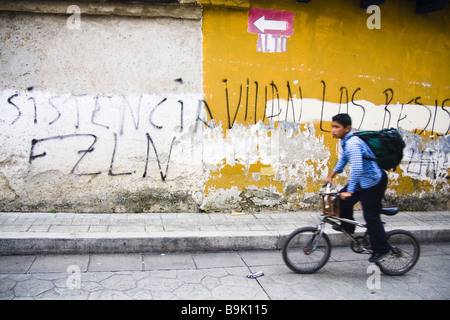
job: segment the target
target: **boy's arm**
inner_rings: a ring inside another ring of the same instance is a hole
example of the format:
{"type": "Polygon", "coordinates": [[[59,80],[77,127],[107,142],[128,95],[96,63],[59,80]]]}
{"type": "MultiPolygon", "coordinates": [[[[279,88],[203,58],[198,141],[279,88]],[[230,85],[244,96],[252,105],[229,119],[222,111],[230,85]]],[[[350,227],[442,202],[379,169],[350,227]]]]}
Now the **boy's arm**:
{"type": "Polygon", "coordinates": [[[345,152],[343,152],[336,165],[332,172],[325,180],[326,183],[331,183],[333,178],[338,174],[342,172],[344,168],[348,161],[348,159],[345,152]]]}

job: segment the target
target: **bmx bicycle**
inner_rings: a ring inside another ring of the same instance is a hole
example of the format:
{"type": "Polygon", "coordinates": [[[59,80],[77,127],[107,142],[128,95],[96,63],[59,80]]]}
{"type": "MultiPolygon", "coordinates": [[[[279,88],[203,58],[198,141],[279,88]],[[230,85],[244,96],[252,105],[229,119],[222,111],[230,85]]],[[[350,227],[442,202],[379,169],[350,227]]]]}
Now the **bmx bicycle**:
{"type": "MultiPolygon", "coordinates": [[[[314,273],[323,267],[329,259],[332,250],[331,243],[329,236],[324,232],[325,224],[330,224],[334,226],[339,226],[338,222],[341,221],[353,224],[360,227],[366,228],[366,224],[352,220],[339,217],[339,193],[330,190],[330,184],[328,184],[325,192],[319,192],[322,199],[322,215],[323,217],[317,227],[302,227],[292,232],[286,239],[282,248],[282,254],[285,264],[292,270],[297,273],[305,274],[314,273]]],[[[385,275],[400,275],[404,274],[413,268],[419,259],[420,253],[420,245],[416,238],[409,232],[405,230],[393,230],[386,233],[391,249],[389,255],[375,263],[385,275]]],[[[367,229],[363,235],[356,236],[343,230],[342,231],[351,241],[350,247],[352,251],[358,254],[372,254],[367,229]]],[[[391,207],[389,208],[383,208],[381,213],[388,216],[393,216],[399,212],[398,207],[391,207]]]]}

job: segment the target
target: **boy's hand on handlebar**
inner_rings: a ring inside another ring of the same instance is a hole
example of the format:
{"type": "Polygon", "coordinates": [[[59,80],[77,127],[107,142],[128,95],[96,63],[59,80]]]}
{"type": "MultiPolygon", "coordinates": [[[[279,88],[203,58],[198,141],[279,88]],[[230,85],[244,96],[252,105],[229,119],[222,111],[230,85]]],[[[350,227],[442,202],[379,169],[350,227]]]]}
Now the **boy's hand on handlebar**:
{"type": "Polygon", "coordinates": [[[332,181],[334,177],[337,174],[333,171],[325,180],[325,182],[324,180],[325,185],[329,183],[330,184],[332,184],[332,181]]]}

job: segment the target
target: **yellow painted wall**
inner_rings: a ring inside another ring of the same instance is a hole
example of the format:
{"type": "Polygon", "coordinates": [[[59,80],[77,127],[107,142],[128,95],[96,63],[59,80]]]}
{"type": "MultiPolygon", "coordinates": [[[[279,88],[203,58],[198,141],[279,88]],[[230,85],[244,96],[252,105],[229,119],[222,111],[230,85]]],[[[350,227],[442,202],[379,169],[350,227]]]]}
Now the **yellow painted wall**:
{"type": "MultiPolygon", "coordinates": [[[[340,104],[343,110],[350,105],[349,114],[360,112],[359,99],[384,109],[388,101],[390,106],[412,105],[429,117],[425,119],[410,112],[408,119],[420,119],[413,130],[410,123],[408,132],[425,144],[431,141],[437,146],[440,159],[434,166],[440,166],[439,173],[447,170],[447,148],[435,141],[445,139],[450,119],[450,79],[450,6],[444,10],[424,15],[415,14],[415,2],[406,0],[388,1],[381,7],[381,29],[369,29],[366,23],[371,14],[360,8],[357,0],[338,0],[334,1],[314,0],[307,4],[297,3],[293,0],[262,0],[249,2],[251,7],[294,12],[294,34],[287,39],[287,53],[264,53],[256,51],[257,35],[247,32],[249,8],[230,8],[222,6],[205,6],[203,16],[203,67],[205,100],[216,124],[220,122],[226,140],[227,132],[242,123],[249,128],[260,120],[269,125],[266,108],[271,108],[271,100],[279,96],[283,115],[293,112],[286,104],[290,97],[308,99],[340,104]],[[351,103],[353,97],[356,104],[351,103]]],[[[258,166],[256,162],[247,163],[245,159],[229,165],[224,159],[217,163],[217,170],[212,170],[206,184],[206,197],[219,188],[239,188],[245,191],[251,179],[250,165],[258,166]]],[[[397,195],[417,193],[424,191],[446,192],[448,185],[444,177],[437,180],[430,173],[430,166],[416,162],[418,177],[412,177],[399,170],[401,176],[396,176],[390,187],[397,195]]],[[[336,105],[329,109],[324,105],[323,121],[314,121],[315,134],[331,156],[326,163],[331,170],[338,156],[337,141],[332,139],[329,134],[331,114],[337,110],[336,105]]],[[[260,188],[264,186],[278,190],[286,197],[286,179],[277,178],[276,171],[289,166],[288,160],[281,163],[262,163],[267,166],[274,166],[273,174],[270,179],[260,180],[254,185],[260,188]]],[[[317,181],[308,177],[297,193],[300,199],[305,190],[316,191],[317,181]]],[[[364,124],[373,121],[375,127],[384,122],[386,127],[388,119],[369,119],[370,114],[365,113],[364,124]]],[[[398,119],[391,119],[390,127],[401,126],[407,122],[396,122],[402,117],[401,112],[398,119]]],[[[307,129],[305,123],[292,135],[292,140],[307,129]]],[[[288,116],[284,118],[292,123],[297,122],[288,116]]],[[[354,127],[358,127],[359,120],[354,120],[354,127]]],[[[405,165],[411,168],[412,158],[405,165]]],[[[313,170],[324,170],[322,165],[313,170]]],[[[313,157],[309,161],[321,160],[313,157]]],[[[426,161],[422,154],[420,161],[426,161]]],[[[284,119],[278,116],[278,122],[284,119]]],[[[298,175],[304,174],[299,170],[298,175]]]]}
{"type": "MultiPolygon", "coordinates": [[[[261,0],[250,3],[255,7],[295,12],[293,36],[288,39],[287,53],[266,53],[256,52],[257,35],[247,32],[248,10],[232,10],[221,7],[205,7],[203,21],[204,47],[204,93],[216,119],[226,120],[224,101],[224,79],[228,79],[229,90],[237,91],[239,83],[245,85],[247,80],[259,82],[259,98],[264,99],[263,87],[273,81],[280,86],[291,80],[300,80],[304,97],[322,98],[322,80],[326,81],[327,89],[326,101],[340,102],[340,87],[346,86],[349,92],[361,87],[360,95],[376,104],[384,104],[386,99],[383,91],[390,88],[394,91],[394,101],[406,102],[415,97],[422,97],[422,104],[433,105],[436,98],[440,102],[450,96],[449,80],[450,60],[450,8],[425,15],[414,14],[414,3],[410,1],[389,1],[381,7],[381,30],[370,30],[365,26],[370,14],[359,8],[359,2],[341,0],[333,1],[315,0],[307,4],[300,4],[290,0],[261,0]],[[422,83],[432,85],[423,87],[422,83]]],[[[238,114],[237,121],[242,122],[243,116],[238,114]]]]}

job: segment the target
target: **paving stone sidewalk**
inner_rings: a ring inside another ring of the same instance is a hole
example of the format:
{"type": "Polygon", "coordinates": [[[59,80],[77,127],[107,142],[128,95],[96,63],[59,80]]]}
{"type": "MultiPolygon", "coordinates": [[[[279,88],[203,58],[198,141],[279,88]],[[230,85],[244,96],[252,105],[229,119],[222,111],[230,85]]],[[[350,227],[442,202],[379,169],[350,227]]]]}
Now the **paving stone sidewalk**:
{"type": "MultiPolygon", "coordinates": [[[[270,212],[235,215],[231,213],[144,213],[140,214],[74,213],[38,213],[0,212],[0,254],[85,253],[174,252],[253,250],[267,250],[280,249],[285,237],[296,228],[318,224],[320,220],[320,212],[270,212]]],[[[403,229],[411,231],[422,241],[433,242],[450,241],[450,210],[439,212],[402,212],[392,217],[383,216],[387,230],[396,229],[403,229]]],[[[347,245],[349,240],[340,233],[333,230],[327,225],[326,231],[330,236],[334,246],[347,245]]],[[[355,219],[364,222],[361,212],[356,212],[355,219]]],[[[356,231],[362,232],[363,228],[356,231]]]]}
{"type": "MultiPolygon", "coordinates": [[[[323,269],[313,274],[295,274],[284,264],[279,250],[249,251],[206,253],[180,253],[158,254],[154,253],[112,254],[24,255],[0,256],[0,300],[19,299],[51,300],[56,299],[104,300],[119,299],[161,299],[190,300],[176,304],[166,305],[175,316],[180,316],[181,307],[189,305],[204,306],[207,299],[222,300],[229,304],[248,304],[252,300],[329,299],[406,299],[410,300],[437,299],[444,300],[450,298],[450,280],[448,276],[450,269],[450,243],[421,243],[421,256],[416,266],[406,274],[398,277],[379,274],[375,285],[373,272],[365,254],[359,255],[354,253],[347,247],[333,248],[330,259],[323,269]],[[255,279],[250,279],[245,276],[255,271],[262,271],[264,275],[255,279]],[[234,303],[227,300],[242,300],[234,303]]],[[[156,307],[167,314],[159,301],[157,305],[151,305],[153,312],[156,307]]],[[[275,310],[272,305],[267,306],[269,314],[275,314],[275,310]]],[[[296,301],[293,310],[299,309],[296,301]]],[[[257,300],[257,304],[267,304],[257,300]]]]}

